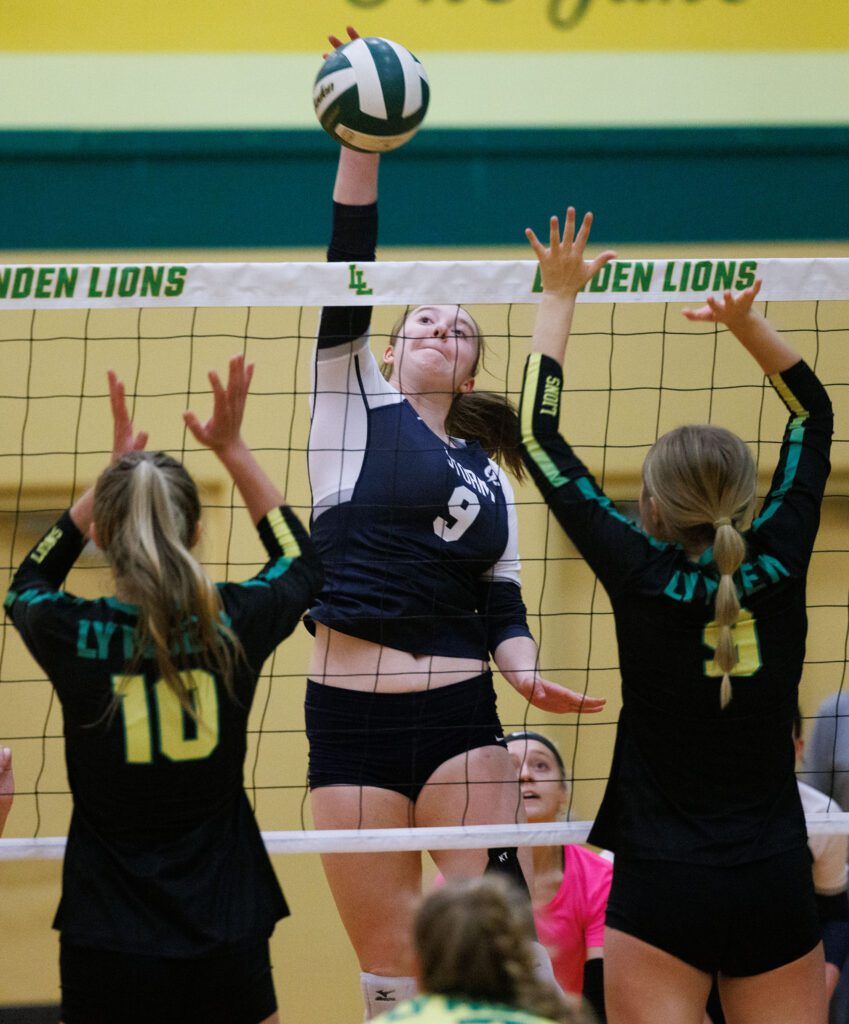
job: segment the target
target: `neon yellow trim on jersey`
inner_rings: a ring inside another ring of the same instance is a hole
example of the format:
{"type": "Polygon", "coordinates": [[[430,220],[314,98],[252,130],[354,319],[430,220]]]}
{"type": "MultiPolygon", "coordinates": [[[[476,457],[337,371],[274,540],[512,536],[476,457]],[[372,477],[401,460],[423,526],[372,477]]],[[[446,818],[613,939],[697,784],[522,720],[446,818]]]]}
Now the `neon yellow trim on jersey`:
{"type": "Polygon", "coordinates": [[[780,374],[769,375],[770,382],[792,413],[798,417],[807,418],[808,412],[800,402],[784,381],[780,374]]]}
{"type": "Polygon", "coordinates": [[[539,379],[542,354],[535,352],[530,354],[525,374],[521,407],[521,418],[520,425],[522,442],[528,453],[552,486],[559,487],[568,482],[566,478],[562,476],[557,467],[536,439],[533,429],[533,423],[539,379]]]}
{"type": "Polygon", "coordinates": [[[269,512],[266,518],[284,554],[288,557],[292,558],[301,556],[301,550],[298,542],[294,536],[280,509],[276,508],[269,512]]]}

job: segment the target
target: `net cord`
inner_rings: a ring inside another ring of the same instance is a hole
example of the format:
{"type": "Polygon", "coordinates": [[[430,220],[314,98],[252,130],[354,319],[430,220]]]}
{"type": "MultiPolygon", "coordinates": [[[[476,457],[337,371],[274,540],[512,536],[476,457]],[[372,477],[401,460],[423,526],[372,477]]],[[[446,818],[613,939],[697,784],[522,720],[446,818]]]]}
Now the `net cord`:
{"type": "MultiPolygon", "coordinates": [[[[585,843],[592,825],[590,821],[502,825],[452,826],[427,828],[272,831],[261,833],[267,849],[270,854],[364,853],[449,849],[477,849],[499,847],[534,847],[585,843]]],[[[63,836],[0,840],[0,860],[59,859],[64,856],[66,840],[63,836]]],[[[849,812],[820,811],[806,816],[808,835],[840,835],[849,833],[849,812]]]]}

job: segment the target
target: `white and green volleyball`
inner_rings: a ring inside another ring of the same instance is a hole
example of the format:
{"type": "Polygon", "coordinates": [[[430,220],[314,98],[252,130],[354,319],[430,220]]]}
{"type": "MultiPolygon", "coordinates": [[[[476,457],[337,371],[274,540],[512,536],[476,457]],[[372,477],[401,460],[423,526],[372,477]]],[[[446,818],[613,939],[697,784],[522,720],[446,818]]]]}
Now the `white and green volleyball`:
{"type": "Polygon", "coordinates": [[[409,140],[422,124],[429,101],[429,84],[425,69],[415,56],[398,43],[379,37],[357,38],[337,49],[327,57],[315,81],[313,92],[314,109],[323,128],[339,142],[353,149],[370,152],[379,152],[395,149],[409,140]]]}

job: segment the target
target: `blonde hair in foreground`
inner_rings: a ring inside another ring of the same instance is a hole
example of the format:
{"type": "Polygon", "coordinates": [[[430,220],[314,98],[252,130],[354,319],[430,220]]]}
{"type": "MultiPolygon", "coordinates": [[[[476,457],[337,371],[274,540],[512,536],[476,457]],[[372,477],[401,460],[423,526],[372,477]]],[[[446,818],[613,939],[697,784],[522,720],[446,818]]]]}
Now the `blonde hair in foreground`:
{"type": "Polygon", "coordinates": [[[738,436],[723,428],[709,425],[691,425],[677,428],[659,438],[647,455],[643,468],[643,480],[647,493],[654,498],[665,538],[681,544],[686,549],[708,545],[713,547],[713,561],[721,575],[715,600],[715,618],[719,628],[714,660],[723,674],[720,692],[721,707],[726,707],[732,696],[730,674],[739,659],[731,631],[739,617],[740,605],[733,578],[746,556],[746,544],[741,532],[750,526],[756,495],[757,470],[749,448],[738,436]]]}
{"type": "Polygon", "coordinates": [[[536,939],[530,901],[510,880],[495,874],[487,874],[476,878],[450,881],[427,896],[420,908],[414,926],[414,942],[419,965],[421,987],[424,992],[510,1006],[564,1024],[581,1024],[586,1018],[553,984],[538,978],[535,973],[532,943],[536,939]]]}
{"type": "Polygon", "coordinates": [[[163,452],[128,452],[103,473],[95,486],[94,517],[100,543],[118,580],[122,581],[139,610],[133,665],[137,664],[151,648],[159,673],[190,715],[198,718],[191,699],[191,688],[181,672],[189,654],[198,652],[208,668],[220,677],[232,698],[233,651],[238,651],[238,641],[220,620],[221,604],[217,591],[189,550],[196,538],[201,510],[196,484],[181,464],[163,452]]]}

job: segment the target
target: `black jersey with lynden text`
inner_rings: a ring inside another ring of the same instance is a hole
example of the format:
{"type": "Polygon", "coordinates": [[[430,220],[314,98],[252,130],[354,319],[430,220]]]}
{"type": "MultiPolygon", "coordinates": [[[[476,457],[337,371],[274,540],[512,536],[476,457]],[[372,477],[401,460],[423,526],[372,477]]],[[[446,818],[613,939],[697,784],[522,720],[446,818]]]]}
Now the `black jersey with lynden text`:
{"type": "Polygon", "coordinates": [[[152,657],[133,664],[137,608],[112,598],[85,600],[59,589],[83,546],[83,538],[67,512],[23,560],[4,605],[34,657],[49,676],[62,705],[67,769],[73,802],[63,874],[63,895],[54,923],[64,938],[80,946],[174,957],[197,957],[242,939],[267,936],[288,911],[243,787],[247,720],[261,667],[276,645],[289,635],[320,585],[320,566],[308,536],[291,511],[285,508],[272,510],[257,526],[269,560],[259,574],[246,582],[218,584],[224,619],[241,642],[244,656],[234,659],[235,701],[192,651],[187,651],[197,720],[184,712],[172,690],[157,677],[152,657]]]}
{"type": "Polygon", "coordinates": [[[829,467],[832,414],[828,395],[803,361],[769,379],[790,412],[778,464],[762,509],[745,535],[747,556],[735,579],[743,611],[733,633],[740,660],[732,673],[733,699],[723,711],[718,698],[721,673],[713,661],[713,607],[719,577],[709,548],[696,563],[679,546],[656,541],[619,513],[557,430],[563,371],[555,360],[534,353],[526,366],[521,413],[524,457],[554,514],[603,584],[611,600],[616,626],[623,700],[609,782],[589,841],[625,856],[709,864],[738,864],[806,845],[805,825],[795,781],[792,729],[807,633],[805,578],[819,522],[819,512],[829,467]]]}

